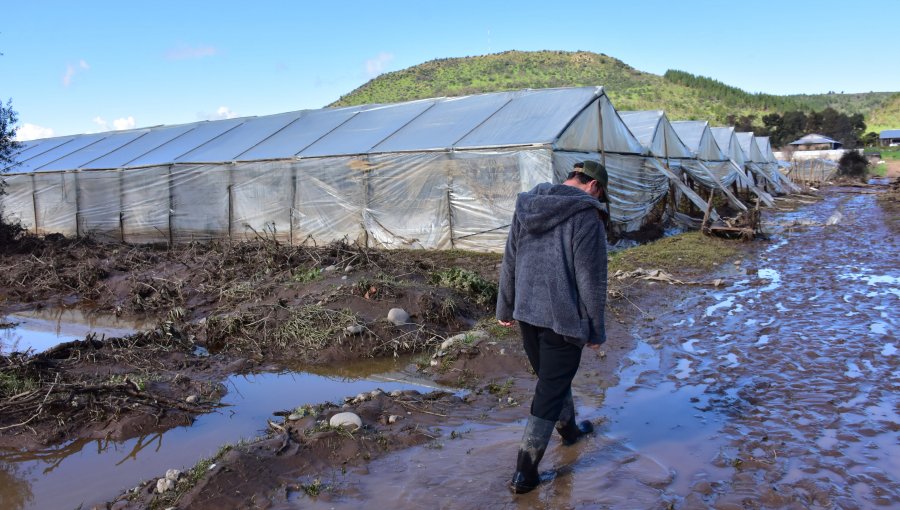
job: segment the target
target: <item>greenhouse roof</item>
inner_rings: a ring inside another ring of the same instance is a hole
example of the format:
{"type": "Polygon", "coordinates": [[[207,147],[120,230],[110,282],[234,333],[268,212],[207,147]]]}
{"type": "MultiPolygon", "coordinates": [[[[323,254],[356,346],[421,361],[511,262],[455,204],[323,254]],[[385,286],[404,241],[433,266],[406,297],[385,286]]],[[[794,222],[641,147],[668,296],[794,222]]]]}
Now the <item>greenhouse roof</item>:
{"type": "Polygon", "coordinates": [[[13,156],[16,163],[9,171],[16,173],[145,167],[181,163],[187,164],[220,163],[406,152],[462,150],[530,146],[550,146],[561,149],[595,151],[602,147],[605,151],[640,154],[646,152],[624,125],[607,99],[602,87],[580,87],[502,92],[449,98],[437,98],[393,104],[307,110],[257,117],[250,117],[53,138],[24,142],[21,150],[13,156]]]}
{"type": "Polygon", "coordinates": [[[734,127],[713,127],[709,129],[723,153],[731,159],[736,164],[741,167],[744,165],[745,160],[744,153],[735,135],[735,131],[734,127]]]}
{"type": "Polygon", "coordinates": [[[808,134],[790,143],[789,145],[799,145],[822,144],[833,144],[838,142],[830,138],[823,135],[817,134],[808,134]]]}
{"type": "Polygon", "coordinates": [[[728,159],[717,143],[706,121],[677,121],[672,123],[673,127],[685,144],[693,153],[699,159],[709,161],[721,161],[728,159]]]}
{"type": "Polygon", "coordinates": [[[648,111],[630,111],[618,112],[621,118],[631,132],[650,153],[659,157],[688,158],[692,157],[691,151],[681,140],[662,110],[652,110],[648,111]]]}

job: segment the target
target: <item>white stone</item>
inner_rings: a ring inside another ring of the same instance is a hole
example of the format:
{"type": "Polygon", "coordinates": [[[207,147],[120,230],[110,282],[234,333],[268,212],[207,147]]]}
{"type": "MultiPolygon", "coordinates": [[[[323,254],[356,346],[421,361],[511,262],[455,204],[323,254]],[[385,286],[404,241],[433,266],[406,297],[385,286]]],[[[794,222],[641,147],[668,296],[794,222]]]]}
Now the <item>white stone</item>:
{"type": "Polygon", "coordinates": [[[388,422],[389,424],[393,424],[399,420],[402,419],[402,416],[396,415],[390,415],[388,418],[388,422]]]}
{"type": "Polygon", "coordinates": [[[352,325],[345,328],[346,333],[350,335],[356,335],[360,334],[365,330],[365,326],[358,324],[354,325],[352,325]]]}
{"type": "Polygon", "coordinates": [[[347,273],[350,273],[354,268],[354,266],[349,264],[345,267],[344,271],[347,273]]]}
{"type": "Polygon", "coordinates": [[[409,323],[410,315],[406,311],[401,308],[392,308],[388,313],[387,317],[388,321],[395,325],[401,325],[409,323]]]}
{"type": "Polygon", "coordinates": [[[170,469],[166,471],[165,478],[169,480],[176,481],[179,479],[181,475],[181,471],[177,469],[170,469]]]}
{"type": "Polygon", "coordinates": [[[401,394],[403,394],[401,390],[395,390],[391,392],[390,392],[389,396],[392,397],[398,397],[403,395],[401,394]]]}
{"type": "Polygon", "coordinates": [[[350,412],[340,412],[331,417],[329,424],[332,427],[347,427],[356,430],[362,427],[362,422],[360,417],[354,413],[350,412]]]}
{"type": "Polygon", "coordinates": [[[366,393],[360,393],[355,397],[354,401],[357,402],[363,402],[367,400],[368,400],[369,395],[366,393]]]}
{"type": "Polygon", "coordinates": [[[302,419],[305,415],[301,413],[291,413],[287,418],[288,421],[296,421],[302,419]]]}
{"type": "Polygon", "coordinates": [[[372,398],[376,398],[379,396],[384,394],[384,391],[380,390],[382,389],[377,389],[370,392],[371,399],[372,398]]]}
{"type": "Polygon", "coordinates": [[[332,272],[336,270],[337,268],[337,267],[333,265],[330,265],[324,268],[325,273],[326,272],[332,272]]]}
{"type": "Polygon", "coordinates": [[[157,481],[156,488],[157,493],[161,494],[166,492],[175,488],[175,482],[166,478],[161,478],[157,481]]]}
{"type": "Polygon", "coordinates": [[[187,403],[191,404],[195,404],[199,401],[199,397],[196,395],[190,395],[185,399],[187,403]]]}

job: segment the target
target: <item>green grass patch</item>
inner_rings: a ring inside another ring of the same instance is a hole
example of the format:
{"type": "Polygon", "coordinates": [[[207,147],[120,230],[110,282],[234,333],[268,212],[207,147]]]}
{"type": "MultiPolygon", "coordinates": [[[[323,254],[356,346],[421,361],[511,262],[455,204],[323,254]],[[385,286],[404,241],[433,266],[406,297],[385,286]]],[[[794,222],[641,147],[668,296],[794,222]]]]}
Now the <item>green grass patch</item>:
{"type": "Polygon", "coordinates": [[[39,383],[33,379],[11,372],[0,372],[0,398],[6,398],[23,393],[34,391],[39,387],[39,383]]]}
{"type": "Polygon", "coordinates": [[[319,279],[322,273],[322,269],[315,267],[311,267],[309,268],[298,268],[293,272],[292,277],[292,281],[299,283],[307,283],[319,279]]]}
{"type": "Polygon", "coordinates": [[[688,232],[611,254],[609,261],[609,270],[610,276],[619,270],[630,271],[638,268],[651,269],[660,269],[671,272],[691,270],[708,271],[738,254],[733,242],[706,236],[698,232],[688,232]]]}
{"type": "Polygon", "coordinates": [[[882,177],[886,176],[887,172],[887,164],[881,163],[870,167],[868,172],[870,176],[878,177],[882,177]]]}
{"type": "Polygon", "coordinates": [[[459,290],[474,298],[477,303],[481,305],[495,304],[498,292],[498,287],[496,283],[487,280],[474,271],[458,268],[449,268],[434,272],[430,276],[430,283],[439,286],[459,290]]]}

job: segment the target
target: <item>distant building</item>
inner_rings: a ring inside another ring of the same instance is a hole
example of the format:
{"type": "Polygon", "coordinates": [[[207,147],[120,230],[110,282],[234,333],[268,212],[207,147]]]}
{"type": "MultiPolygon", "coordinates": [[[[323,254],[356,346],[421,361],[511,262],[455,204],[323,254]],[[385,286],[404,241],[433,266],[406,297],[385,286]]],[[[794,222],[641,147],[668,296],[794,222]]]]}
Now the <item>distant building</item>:
{"type": "Polygon", "coordinates": [[[789,144],[800,151],[825,150],[833,150],[842,148],[842,143],[820,134],[809,134],[789,144]]]}
{"type": "Polygon", "coordinates": [[[895,130],[885,130],[880,132],[879,141],[879,146],[900,146],[900,129],[895,130]]]}

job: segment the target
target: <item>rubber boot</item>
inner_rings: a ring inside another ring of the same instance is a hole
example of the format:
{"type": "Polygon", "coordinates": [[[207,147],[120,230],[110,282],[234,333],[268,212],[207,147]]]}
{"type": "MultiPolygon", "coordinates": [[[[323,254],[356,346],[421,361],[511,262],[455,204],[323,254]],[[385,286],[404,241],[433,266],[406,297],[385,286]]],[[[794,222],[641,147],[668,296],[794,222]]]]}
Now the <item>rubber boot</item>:
{"type": "Polygon", "coordinates": [[[570,390],[566,397],[563,408],[561,412],[559,420],[556,422],[555,427],[562,439],[562,443],[567,446],[573,445],[584,436],[593,432],[593,424],[589,421],[585,420],[576,424],[575,415],[574,401],[570,390]]]}
{"type": "Polygon", "coordinates": [[[540,483],[538,467],[548,444],[554,428],[554,422],[530,415],[518,453],[515,473],[510,484],[510,489],[517,494],[527,493],[536,488],[540,483]]]}

